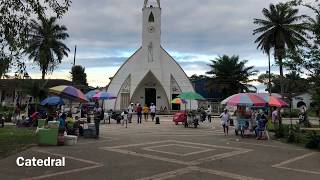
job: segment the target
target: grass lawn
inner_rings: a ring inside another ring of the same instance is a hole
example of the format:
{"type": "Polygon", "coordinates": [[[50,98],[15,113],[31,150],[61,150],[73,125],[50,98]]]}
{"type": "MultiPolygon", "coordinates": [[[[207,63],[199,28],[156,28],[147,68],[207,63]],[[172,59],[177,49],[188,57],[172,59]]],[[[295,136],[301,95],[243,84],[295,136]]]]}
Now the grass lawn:
{"type": "Polygon", "coordinates": [[[0,159],[8,156],[12,154],[15,154],[24,150],[36,144],[36,136],[34,130],[30,128],[17,128],[14,126],[5,126],[4,128],[0,128],[0,159]]]}

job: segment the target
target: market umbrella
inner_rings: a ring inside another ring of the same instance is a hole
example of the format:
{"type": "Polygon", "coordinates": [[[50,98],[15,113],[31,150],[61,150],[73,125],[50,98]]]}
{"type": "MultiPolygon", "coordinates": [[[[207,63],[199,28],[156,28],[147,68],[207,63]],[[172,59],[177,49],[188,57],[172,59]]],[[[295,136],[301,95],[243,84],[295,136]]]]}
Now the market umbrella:
{"type": "Polygon", "coordinates": [[[222,101],[221,104],[223,104],[231,106],[264,106],[267,104],[265,100],[257,95],[252,93],[240,93],[231,96],[222,101]]]}
{"type": "Polygon", "coordinates": [[[176,98],[172,100],[171,103],[174,104],[185,104],[189,103],[185,100],[180,98],[176,98]]]}
{"type": "Polygon", "coordinates": [[[288,107],[289,105],[284,101],[280,99],[281,97],[279,98],[272,95],[271,97],[269,94],[260,94],[258,93],[257,95],[262,98],[267,102],[269,106],[282,107],[288,107]]]}
{"type": "Polygon", "coordinates": [[[96,89],[94,90],[92,90],[86,93],[85,96],[88,97],[86,98],[90,100],[90,98],[91,100],[93,96],[100,92],[100,90],[96,89]]]}
{"type": "Polygon", "coordinates": [[[181,93],[179,96],[178,94],[178,98],[180,98],[190,100],[189,102],[190,104],[190,111],[191,109],[191,100],[204,100],[205,98],[199,94],[194,92],[185,92],[181,93]]]}
{"type": "Polygon", "coordinates": [[[84,102],[88,102],[88,100],[84,94],[78,89],[72,86],[68,86],[62,85],[63,86],[58,86],[50,88],[49,91],[51,93],[63,98],[69,99],[75,101],[84,102]]]}
{"type": "Polygon", "coordinates": [[[51,106],[64,105],[64,103],[62,99],[60,97],[56,96],[51,96],[53,97],[49,97],[43,100],[43,101],[39,104],[43,106],[47,105],[51,106]]]}
{"type": "MultiPolygon", "coordinates": [[[[114,99],[118,98],[114,95],[105,91],[101,91],[103,92],[100,92],[93,96],[92,99],[96,101],[99,100],[107,100],[114,99]]],[[[102,101],[102,106],[104,109],[104,101],[102,101]]]]}
{"type": "Polygon", "coordinates": [[[104,92],[100,92],[96,94],[91,98],[94,100],[105,100],[114,99],[118,98],[114,95],[110,93],[103,91],[104,92]]]}

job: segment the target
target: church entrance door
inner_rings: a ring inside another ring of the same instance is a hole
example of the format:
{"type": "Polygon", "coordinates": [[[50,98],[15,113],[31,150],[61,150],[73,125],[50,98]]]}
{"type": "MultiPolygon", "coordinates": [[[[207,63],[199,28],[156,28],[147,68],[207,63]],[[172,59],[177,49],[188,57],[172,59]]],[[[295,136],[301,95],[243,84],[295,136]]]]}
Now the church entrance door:
{"type": "Polygon", "coordinates": [[[152,102],[153,103],[156,105],[156,89],[154,88],[145,88],[145,105],[146,103],[149,107],[150,106],[152,102]]]}

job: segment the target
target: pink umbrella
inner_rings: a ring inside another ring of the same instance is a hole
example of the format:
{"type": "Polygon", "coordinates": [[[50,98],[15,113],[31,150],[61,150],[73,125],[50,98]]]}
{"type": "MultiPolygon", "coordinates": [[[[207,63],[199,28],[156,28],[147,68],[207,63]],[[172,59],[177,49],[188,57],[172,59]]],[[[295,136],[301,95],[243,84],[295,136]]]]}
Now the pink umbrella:
{"type": "Polygon", "coordinates": [[[114,99],[118,98],[114,95],[110,93],[103,91],[105,92],[100,92],[96,94],[91,98],[94,100],[105,100],[114,99]]]}
{"type": "Polygon", "coordinates": [[[221,104],[224,104],[232,106],[264,106],[267,104],[265,100],[257,95],[253,93],[240,93],[231,96],[222,101],[221,104]]]}

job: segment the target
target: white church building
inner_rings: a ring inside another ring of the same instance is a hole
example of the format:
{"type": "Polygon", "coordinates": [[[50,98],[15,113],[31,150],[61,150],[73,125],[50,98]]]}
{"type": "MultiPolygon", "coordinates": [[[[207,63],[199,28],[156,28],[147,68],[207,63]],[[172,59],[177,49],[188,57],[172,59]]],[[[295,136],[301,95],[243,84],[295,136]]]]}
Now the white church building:
{"type": "MultiPolygon", "coordinates": [[[[180,105],[171,105],[171,100],[175,98],[182,92],[194,92],[194,89],[186,74],[180,66],[161,45],[161,11],[160,0],[157,0],[157,3],[153,5],[147,0],[145,0],[142,12],[143,16],[142,31],[142,46],[130,57],[129,57],[116,73],[109,83],[107,90],[110,93],[117,95],[118,99],[106,101],[106,107],[118,110],[126,109],[130,103],[140,103],[143,107],[146,103],[149,107],[151,103],[156,104],[158,110],[165,108],[169,110],[180,110],[180,105]]],[[[193,100],[192,105],[193,110],[198,107],[197,102],[193,100]]],[[[185,108],[181,105],[181,109],[185,108]]]]}

